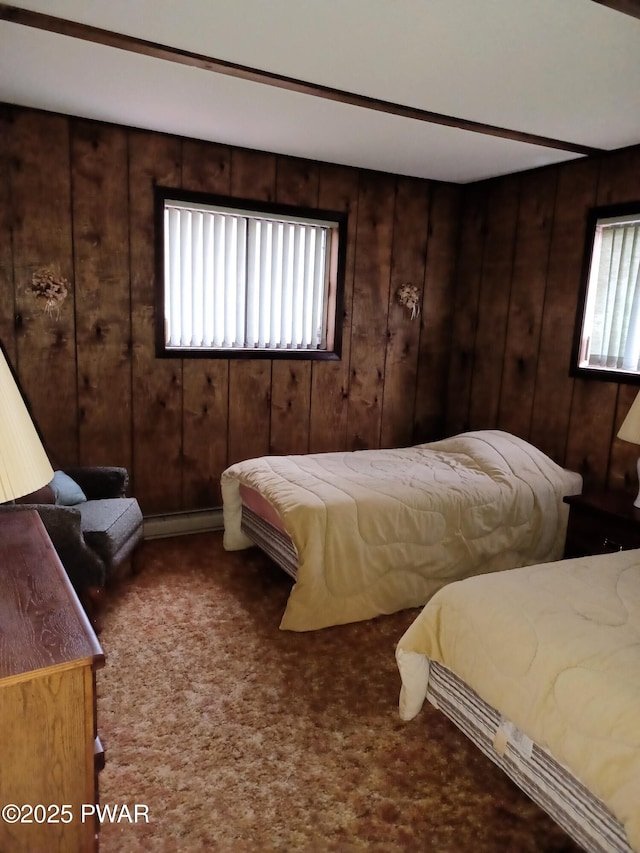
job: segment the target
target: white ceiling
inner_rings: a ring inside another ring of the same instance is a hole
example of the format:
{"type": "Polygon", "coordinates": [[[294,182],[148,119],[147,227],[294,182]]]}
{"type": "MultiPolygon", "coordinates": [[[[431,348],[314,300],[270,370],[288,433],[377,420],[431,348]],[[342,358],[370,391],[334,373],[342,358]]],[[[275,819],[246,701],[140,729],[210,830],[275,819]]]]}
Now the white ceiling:
{"type": "MultiPolygon", "coordinates": [[[[385,102],[584,146],[609,150],[640,143],[640,20],[589,0],[120,0],[20,0],[15,6],[209,57],[385,102]]],[[[0,20],[0,101],[196,138],[426,178],[466,182],[571,159],[582,154],[410,118],[218,73],[12,22],[0,20]]]]}

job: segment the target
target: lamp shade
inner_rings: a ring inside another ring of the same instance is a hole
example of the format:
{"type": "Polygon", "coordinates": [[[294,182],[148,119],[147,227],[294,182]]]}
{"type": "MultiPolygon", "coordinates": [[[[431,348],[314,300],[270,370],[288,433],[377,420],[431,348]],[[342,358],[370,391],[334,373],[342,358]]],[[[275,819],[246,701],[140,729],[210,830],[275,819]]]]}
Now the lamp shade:
{"type": "Polygon", "coordinates": [[[53,477],[53,470],[4,354],[0,347],[0,503],[30,494],[50,482],[53,477]]]}
{"type": "Polygon", "coordinates": [[[640,444],[640,392],[636,397],[632,405],[617,434],[620,439],[636,444],[640,444]]]}

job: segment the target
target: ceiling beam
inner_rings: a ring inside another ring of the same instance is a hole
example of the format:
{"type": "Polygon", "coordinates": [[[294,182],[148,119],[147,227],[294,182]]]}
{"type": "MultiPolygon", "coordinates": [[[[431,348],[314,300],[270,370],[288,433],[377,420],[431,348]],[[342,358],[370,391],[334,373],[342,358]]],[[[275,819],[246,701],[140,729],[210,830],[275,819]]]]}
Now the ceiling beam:
{"type": "Polygon", "coordinates": [[[441,125],[529,144],[585,155],[600,153],[601,149],[455,117],[357,94],[265,71],[164,45],[65,19],[0,3],[0,20],[6,21],[143,55],[279,88],[286,90],[419,121],[441,125]]]}
{"type": "Polygon", "coordinates": [[[594,1],[611,9],[631,16],[640,19],[640,0],[594,0],[594,1]]]}

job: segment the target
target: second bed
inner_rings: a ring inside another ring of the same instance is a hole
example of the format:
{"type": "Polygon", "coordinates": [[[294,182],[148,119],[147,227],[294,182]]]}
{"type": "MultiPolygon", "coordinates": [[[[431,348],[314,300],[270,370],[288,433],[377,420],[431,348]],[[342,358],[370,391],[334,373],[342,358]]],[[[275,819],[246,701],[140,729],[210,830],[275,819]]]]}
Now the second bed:
{"type": "Polygon", "coordinates": [[[562,497],[581,492],[581,475],[565,470],[530,443],[500,430],[481,430],[413,447],[290,456],[267,456],[236,463],[222,473],[225,549],[236,550],[258,544],[296,579],[280,627],[301,632],[366,619],[425,604],[435,592],[450,581],[562,557],[569,510],[562,497]]]}

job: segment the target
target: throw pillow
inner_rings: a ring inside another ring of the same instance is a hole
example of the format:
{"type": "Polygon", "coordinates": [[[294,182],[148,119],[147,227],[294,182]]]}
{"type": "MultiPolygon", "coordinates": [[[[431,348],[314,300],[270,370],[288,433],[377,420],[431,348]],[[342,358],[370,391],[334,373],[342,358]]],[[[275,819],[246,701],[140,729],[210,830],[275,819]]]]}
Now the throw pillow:
{"type": "Polygon", "coordinates": [[[71,506],[87,501],[87,498],[79,485],[70,477],[62,471],[55,471],[54,476],[50,484],[54,494],[56,505],[71,506]]]}

